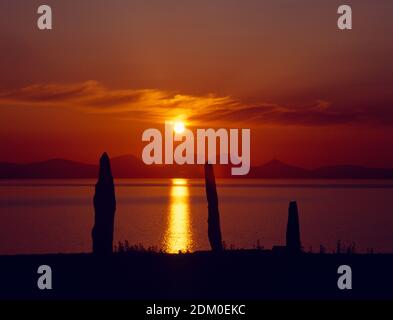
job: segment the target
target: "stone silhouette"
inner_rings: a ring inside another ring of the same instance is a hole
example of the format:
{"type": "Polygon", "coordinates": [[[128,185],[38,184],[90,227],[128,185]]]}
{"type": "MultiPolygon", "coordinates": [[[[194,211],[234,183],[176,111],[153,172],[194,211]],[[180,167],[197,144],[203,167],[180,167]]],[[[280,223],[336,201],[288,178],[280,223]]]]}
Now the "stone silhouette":
{"type": "Polygon", "coordinates": [[[286,247],[289,252],[301,252],[300,230],[299,223],[298,210],[296,201],[292,201],[289,205],[288,214],[288,221],[286,235],[286,247]]]}
{"type": "Polygon", "coordinates": [[[218,205],[218,197],[217,195],[215,179],[213,167],[211,164],[205,164],[205,183],[206,193],[208,204],[208,236],[210,244],[212,251],[222,251],[223,249],[221,233],[219,212],[218,205]]]}
{"type": "Polygon", "coordinates": [[[116,200],[113,179],[111,171],[110,160],[106,152],[104,153],[100,159],[99,175],[97,183],[95,187],[94,203],[95,215],[95,223],[92,231],[93,249],[93,253],[100,254],[112,254],[113,246],[114,220],[116,208],[116,200]]]}

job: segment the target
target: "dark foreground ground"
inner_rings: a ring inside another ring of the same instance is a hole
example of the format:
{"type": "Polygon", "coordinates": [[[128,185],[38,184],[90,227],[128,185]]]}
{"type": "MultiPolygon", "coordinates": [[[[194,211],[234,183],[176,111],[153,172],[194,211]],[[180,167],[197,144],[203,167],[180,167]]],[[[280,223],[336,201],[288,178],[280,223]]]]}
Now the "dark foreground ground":
{"type": "Polygon", "coordinates": [[[7,299],[182,299],[325,299],[393,299],[393,255],[358,255],[304,254],[296,256],[254,250],[228,251],[218,255],[210,252],[199,252],[191,254],[170,255],[154,253],[134,252],[123,254],[117,254],[104,258],[86,254],[16,256],[0,256],[0,299],[7,299]],[[37,286],[37,270],[40,265],[48,265],[52,268],[53,282],[53,290],[39,290],[37,286]],[[352,290],[339,290],[337,286],[338,275],[337,270],[339,266],[344,264],[352,267],[352,290]]]}

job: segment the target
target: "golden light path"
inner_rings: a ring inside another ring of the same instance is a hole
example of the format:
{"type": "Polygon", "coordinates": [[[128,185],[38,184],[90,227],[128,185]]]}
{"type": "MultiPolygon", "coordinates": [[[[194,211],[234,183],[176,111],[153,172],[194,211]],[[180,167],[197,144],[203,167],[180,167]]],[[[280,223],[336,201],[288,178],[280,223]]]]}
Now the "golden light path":
{"type": "Polygon", "coordinates": [[[186,179],[172,179],[172,184],[170,188],[170,200],[168,212],[168,220],[163,242],[164,250],[169,253],[177,253],[180,251],[184,252],[193,250],[193,243],[190,216],[189,193],[189,187],[186,179]]]}

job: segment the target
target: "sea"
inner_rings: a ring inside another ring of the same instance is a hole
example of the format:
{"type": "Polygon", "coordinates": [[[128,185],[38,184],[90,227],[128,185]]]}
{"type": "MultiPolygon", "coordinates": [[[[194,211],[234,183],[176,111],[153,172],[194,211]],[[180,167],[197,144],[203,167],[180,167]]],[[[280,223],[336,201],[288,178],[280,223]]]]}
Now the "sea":
{"type": "MultiPolygon", "coordinates": [[[[226,248],[231,249],[263,248],[270,249],[274,246],[284,245],[289,201],[298,201],[301,241],[304,251],[319,252],[335,252],[338,242],[341,249],[351,248],[360,253],[372,252],[377,253],[393,253],[393,180],[276,180],[254,179],[225,179],[217,181],[222,237],[226,248]]],[[[0,255],[55,253],[73,253],[92,252],[91,230],[94,222],[94,212],[93,201],[95,180],[38,180],[0,180],[0,255]]],[[[118,247],[119,242],[144,249],[173,253],[209,250],[207,227],[207,204],[203,180],[180,179],[121,179],[115,180],[117,207],[115,217],[114,246],[118,247]]]]}

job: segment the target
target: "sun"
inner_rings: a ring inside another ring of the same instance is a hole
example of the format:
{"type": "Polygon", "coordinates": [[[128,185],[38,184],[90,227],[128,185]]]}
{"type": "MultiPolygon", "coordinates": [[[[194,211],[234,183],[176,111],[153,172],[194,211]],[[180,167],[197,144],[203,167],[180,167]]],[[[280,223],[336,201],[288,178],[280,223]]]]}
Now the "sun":
{"type": "Polygon", "coordinates": [[[178,134],[180,134],[184,132],[185,130],[185,125],[184,123],[180,121],[176,121],[174,124],[174,132],[178,134]]]}

